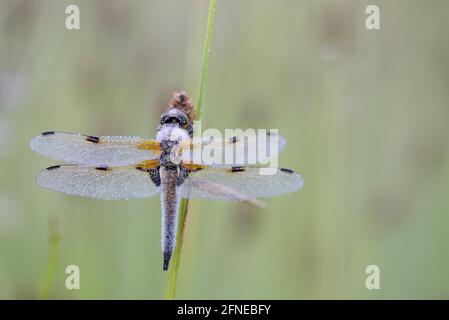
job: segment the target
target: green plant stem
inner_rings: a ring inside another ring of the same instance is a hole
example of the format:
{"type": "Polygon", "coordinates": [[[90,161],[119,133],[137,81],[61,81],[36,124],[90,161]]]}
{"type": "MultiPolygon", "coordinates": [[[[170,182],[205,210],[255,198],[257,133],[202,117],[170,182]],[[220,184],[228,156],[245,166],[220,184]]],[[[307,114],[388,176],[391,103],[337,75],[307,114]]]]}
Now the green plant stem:
{"type": "Polygon", "coordinates": [[[199,83],[197,100],[196,111],[196,120],[200,120],[203,112],[203,108],[207,76],[207,73],[211,44],[214,25],[215,8],[215,4],[216,0],[210,0],[208,17],[206,31],[205,39],[203,49],[203,58],[201,70],[201,74],[199,83]]]}
{"type": "MultiPolygon", "coordinates": [[[[187,217],[189,200],[187,199],[181,199],[178,215],[178,227],[176,239],[176,244],[169,266],[167,277],[167,281],[166,298],[171,300],[175,298],[177,278],[180,262],[185,225],[187,217]]],[[[200,120],[203,112],[203,108],[206,84],[208,64],[212,38],[214,23],[215,10],[216,0],[210,0],[204,45],[200,79],[199,83],[196,107],[195,109],[196,113],[196,120],[200,120]]]]}
{"type": "Polygon", "coordinates": [[[59,233],[57,225],[54,221],[50,221],[49,226],[49,250],[46,268],[45,268],[37,296],[38,300],[48,299],[52,282],[54,278],[56,268],[58,252],[59,244],[59,233]]]}

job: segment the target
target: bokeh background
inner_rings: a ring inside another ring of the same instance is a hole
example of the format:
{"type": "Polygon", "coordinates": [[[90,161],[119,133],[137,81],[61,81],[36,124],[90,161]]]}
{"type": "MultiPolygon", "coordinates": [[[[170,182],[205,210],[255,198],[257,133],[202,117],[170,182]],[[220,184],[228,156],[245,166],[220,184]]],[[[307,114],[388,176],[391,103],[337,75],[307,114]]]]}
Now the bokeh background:
{"type": "MultiPolygon", "coordinates": [[[[298,171],[306,181],[300,192],[268,200],[266,209],[257,209],[243,203],[192,201],[187,223],[177,297],[195,299],[239,298],[308,299],[449,298],[449,104],[449,29],[447,25],[448,0],[345,1],[318,1],[218,0],[210,63],[203,128],[278,128],[288,143],[280,158],[280,165],[298,171]],[[375,31],[365,29],[365,8],[372,3],[381,6],[381,30],[375,31]],[[365,289],[365,268],[372,264],[380,266],[381,290],[365,289]]],[[[0,0],[0,298],[36,298],[45,278],[51,228],[59,235],[57,263],[47,297],[65,299],[95,298],[140,299],[163,299],[167,275],[162,272],[159,199],[109,202],[72,197],[43,190],[34,182],[38,171],[56,162],[32,153],[28,141],[42,130],[78,131],[94,135],[132,135],[153,137],[160,116],[173,91],[186,89],[195,101],[208,5],[206,0],[183,1],[51,0],[0,0]],[[65,30],[65,7],[77,3],[81,12],[81,30],[65,30]],[[81,268],[81,290],[65,289],[65,267],[73,263],[81,268]]]]}

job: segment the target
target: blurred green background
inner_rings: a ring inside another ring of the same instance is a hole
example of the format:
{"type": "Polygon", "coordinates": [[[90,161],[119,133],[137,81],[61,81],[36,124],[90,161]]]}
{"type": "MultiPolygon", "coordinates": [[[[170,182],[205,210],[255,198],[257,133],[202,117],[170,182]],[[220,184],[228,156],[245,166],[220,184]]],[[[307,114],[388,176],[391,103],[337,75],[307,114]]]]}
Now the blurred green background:
{"type": "MultiPolygon", "coordinates": [[[[178,284],[177,298],[206,299],[229,298],[301,299],[328,298],[449,298],[449,145],[449,55],[448,0],[404,0],[388,1],[369,0],[319,1],[218,0],[208,79],[203,128],[278,128],[288,143],[280,158],[280,166],[294,169],[306,179],[301,192],[268,200],[266,209],[257,209],[243,203],[191,201],[178,284]],[[365,29],[365,8],[372,3],[380,6],[381,30],[375,31],[365,29]],[[373,263],[381,268],[380,290],[365,289],[365,268],[373,263]]],[[[30,138],[44,130],[74,131],[95,135],[132,135],[154,137],[160,115],[174,91],[186,89],[195,100],[197,90],[208,4],[206,0],[184,1],[120,1],[0,0],[0,298],[35,298],[48,260],[49,220],[56,224],[60,237],[56,269],[49,297],[68,299],[116,298],[163,299],[167,275],[162,272],[159,199],[109,202],[72,197],[44,190],[35,183],[37,172],[55,162],[33,153],[29,147],[30,138]],[[77,3],[81,12],[81,30],[70,31],[65,28],[65,7],[77,3]],[[81,290],[65,289],[65,267],[71,263],[81,267],[81,290]]]]}

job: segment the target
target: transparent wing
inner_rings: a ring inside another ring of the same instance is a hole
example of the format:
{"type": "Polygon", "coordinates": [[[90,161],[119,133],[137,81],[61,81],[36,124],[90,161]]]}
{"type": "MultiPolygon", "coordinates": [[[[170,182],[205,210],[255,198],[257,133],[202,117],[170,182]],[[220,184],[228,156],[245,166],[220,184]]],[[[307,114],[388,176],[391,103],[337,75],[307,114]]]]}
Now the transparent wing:
{"type": "Polygon", "coordinates": [[[31,140],[31,147],[33,151],[50,158],[72,164],[80,164],[94,166],[118,166],[134,164],[144,161],[158,158],[160,154],[160,146],[158,142],[154,140],[147,140],[142,138],[136,137],[106,136],[98,137],[74,133],[55,132],[51,131],[42,133],[31,140]]]}
{"type": "Polygon", "coordinates": [[[261,168],[249,167],[233,167],[224,169],[220,168],[204,168],[190,173],[184,182],[179,188],[181,196],[185,198],[190,198],[220,200],[248,200],[265,197],[270,197],[292,192],[297,191],[303,186],[303,180],[299,175],[288,169],[283,169],[261,170],[261,168]]]}
{"type": "Polygon", "coordinates": [[[215,167],[226,167],[252,165],[267,165],[270,158],[281,151],[285,145],[285,139],[273,131],[254,132],[247,132],[247,133],[229,137],[224,139],[206,136],[184,141],[180,143],[177,155],[180,161],[186,164],[192,164],[205,165],[215,167]]]}
{"type": "Polygon", "coordinates": [[[112,200],[151,197],[159,192],[159,187],[154,184],[148,172],[139,167],[100,167],[96,168],[92,167],[71,165],[65,166],[56,166],[50,167],[42,171],[38,176],[37,181],[39,185],[48,189],[68,194],[98,199],[112,200]]]}

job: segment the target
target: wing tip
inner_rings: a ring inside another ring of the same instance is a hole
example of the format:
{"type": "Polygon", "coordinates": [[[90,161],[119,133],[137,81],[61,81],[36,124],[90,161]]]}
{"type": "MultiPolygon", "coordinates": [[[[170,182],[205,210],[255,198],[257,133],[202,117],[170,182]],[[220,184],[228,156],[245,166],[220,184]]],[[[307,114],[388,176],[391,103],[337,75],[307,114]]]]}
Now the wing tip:
{"type": "Polygon", "coordinates": [[[297,191],[299,191],[304,185],[304,181],[303,177],[297,174],[298,179],[299,179],[298,183],[298,187],[297,191]]]}
{"type": "Polygon", "coordinates": [[[39,139],[43,136],[40,134],[41,135],[34,136],[30,141],[30,147],[34,152],[39,153],[38,148],[39,139]]]}
{"type": "Polygon", "coordinates": [[[295,186],[294,190],[291,191],[296,192],[300,190],[301,190],[304,184],[304,180],[302,176],[295,172],[294,173],[293,171],[292,176],[294,176],[296,181],[295,182],[295,186]]]}
{"type": "Polygon", "coordinates": [[[286,173],[290,176],[295,177],[296,181],[295,189],[291,191],[294,192],[298,191],[303,187],[304,183],[304,180],[302,176],[297,173],[293,170],[286,168],[279,168],[280,171],[286,173]]]}
{"type": "Polygon", "coordinates": [[[41,154],[40,148],[42,143],[42,138],[54,135],[56,134],[56,131],[44,131],[37,135],[32,138],[30,142],[30,148],[35,152],[41,154]]]}
{"type": "Polygon", "coordinates": [[[39,172],[36,178],[36,183],[40,186],[46,189],[50,189],[46,182],[46,174],[50,171],[54,169],[57,169],[56,166],[51,166],[49,167],[44,169],[39,172]]]}

